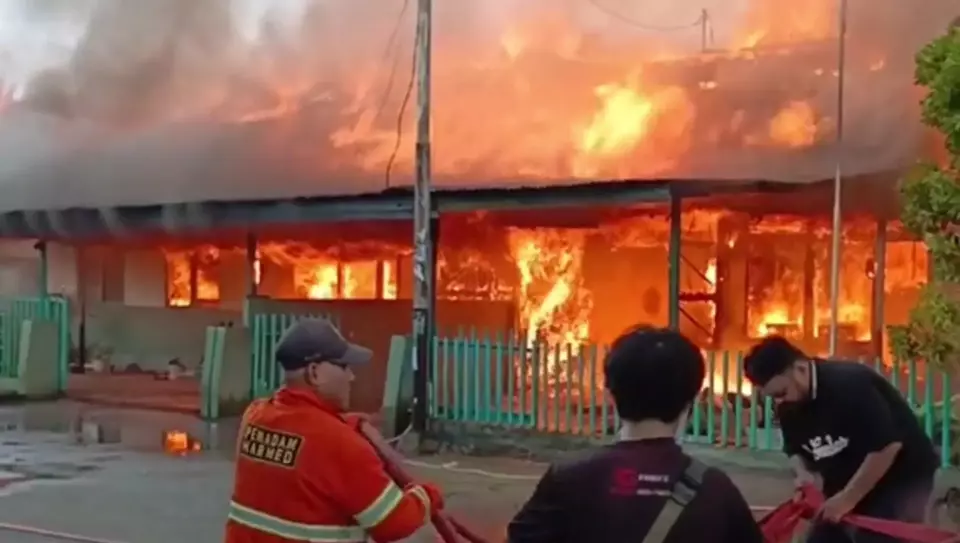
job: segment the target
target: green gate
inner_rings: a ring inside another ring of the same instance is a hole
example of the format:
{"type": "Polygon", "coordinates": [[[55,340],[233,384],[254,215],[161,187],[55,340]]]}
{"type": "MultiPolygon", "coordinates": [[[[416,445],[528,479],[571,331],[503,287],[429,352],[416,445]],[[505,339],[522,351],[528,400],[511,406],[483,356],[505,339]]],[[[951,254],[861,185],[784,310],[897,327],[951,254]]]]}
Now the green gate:
{"type": "Polygon", "coordinates": [[[251,398],[258,398],[267,396],[279,388],[282,378],[282,371],[274,360],[274,353],[278,340],[285,330],[300,319],[307,318],[325,318],[339,326],[339,320],[336,316],[328,314],[255,314],[252,316],[251,383],[251,398]]]}
{"type": "Polygon", "coordinates": [[[65,391],[69,367],[71,345],[70,322],[71,317],[68,299],[60,297],[40,297],[36,298],[19,298],[10,300],[0,315],[0,377],[9,378],[19,378],[19,364],[20,332],[23,322],[29,320],[41,320],[54,322],[58,330],[58,351],[57,358],[58,390],[65,391]]]}

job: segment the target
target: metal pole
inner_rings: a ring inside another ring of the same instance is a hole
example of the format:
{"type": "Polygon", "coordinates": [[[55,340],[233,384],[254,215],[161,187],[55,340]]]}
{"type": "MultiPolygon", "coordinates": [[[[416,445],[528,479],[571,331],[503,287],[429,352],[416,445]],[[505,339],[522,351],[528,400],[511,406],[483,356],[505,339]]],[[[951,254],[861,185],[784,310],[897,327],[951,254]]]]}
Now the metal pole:
{"type": "Polygon", "coordinates": [[[682,198],[678,195],[671,192],[670,207],[670,222],[668,256],[668,275],[669,293],[668,326],[674,330],[679,330],[681,310],[680,305],[680,287],[682,247],[682,198]]]}
{"type": "Polygon", "coordinates": [[[430,89],[431,69],[432,0],[418,0],[417,8],[416,55],[417,124],[415,154],[414,216],[413,295],[413,349],[414,391],[413,428],[421,437],[426,429],[428,376],[431,343],[429,336],[431,316],[431,267],[429,262],[432,251],[431,196],[431,168],[430,119],[431,97],[430,89]]]}
{"type": "Polygon", "coordinates": [[[38,276],[37,280],[38,284],[39,296],[46,298],[49,294],[49,256],[48,245],[46,241],[42,240],[37,242],[34,246],[38,253],[39,262],[38,263],[38,276]]]}
{"type": "Polygon", "coordinates": [[[885,294],[885,280],[887,233],[887,221],[884,217],[877,220],[874,256],[873,301],[871,315],[871,338],[874,355],[881,358],[884,354],[883,347],[885,294]]]}
{"type": "Polygon", "coordinates": [[[260,264],[258,261],[258,240],[256,234],[248,232],[246,236],[245,256],[246,288],[246,297],[253,297],[258,295],[258,276],[257,269],[260,264]]]}
{"type": "Polygon", "coordinates": [[[701,52],[706,52],[708,47],[708,41],[707,34],[709,22],[709,17],[707,9],[703,8],[701,11],[700,23],[701,37],[701,52]]]}
{"type": "Polygon", "coordinates": [[[837,352],[839,325],[838,320],[840,280],[840,268],[842,244],[842,178],[844,98],[845,57],[847,18],[847,0],[838,0],[838,53],[837,86],[836,139],[835,151],[836,155],[836,163],[833,196],[831,270],[829,348],[829,353],[832,357],[837,352]]]}

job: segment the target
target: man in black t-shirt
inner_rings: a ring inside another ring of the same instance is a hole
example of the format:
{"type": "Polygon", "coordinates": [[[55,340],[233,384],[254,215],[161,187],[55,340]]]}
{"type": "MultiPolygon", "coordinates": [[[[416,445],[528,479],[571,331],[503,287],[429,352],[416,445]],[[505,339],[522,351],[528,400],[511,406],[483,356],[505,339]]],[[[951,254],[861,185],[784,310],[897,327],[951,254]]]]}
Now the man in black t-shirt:
{"type": "Polygon", "coordinates": [[[676,435],[684,430],[686,415],[701,388],[705,372],[703,356],[698,348],[680,333],[644,326],[628,332],[615,341],[605,360],[605,382],[623,422],[618,441],[576,459],[552,465],[508,528],[508,543],[763,543],[763,536],[739,490],[722,471],[706,467],[686,455],[676,443],[676,435]]]}
{"type": "Polygon", "coordinates": [[[873,517],[922,523],[932,488],[938,460],[933,444],[899,391],[880,375],[867,366],[853,362],[813,360],[784,338],[770,336],[753,348],[745,359],[745,370],[748,378],[775,402],[783,436],[784,449],[795,469],[798,484],[820,479],[827,500],[820,513],[820,520],[807,538],[810,543],[876,543],[897,541],[871,532],[858,531],[854,540],[850,530],[837,523],[846,514],[854,512],[873,517]]]}

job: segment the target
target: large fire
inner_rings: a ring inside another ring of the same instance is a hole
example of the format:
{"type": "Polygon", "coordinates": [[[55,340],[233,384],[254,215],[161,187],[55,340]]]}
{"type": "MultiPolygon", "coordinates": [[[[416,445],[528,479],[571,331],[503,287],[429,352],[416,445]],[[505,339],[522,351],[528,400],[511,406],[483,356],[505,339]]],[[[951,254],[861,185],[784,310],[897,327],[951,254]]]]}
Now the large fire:
{"type": "MultiPolygon", "coordinates": [[[[439,298],[471,300],[510,300],[516,303],[518,330],[528,356],[539,353],[542,374],[535,377],[529,364],[523,377],[529,385],[537,379],[546,379],[551,391],[562,390],[571,379],[579,379],[578,365],[591,347],[608,345],[625,327],[640,322],[663,326],[667,324],[667,248],[669,222],[661,215],[642,214],[586,227],[537,227],[495,226],[486,215],[477,215],[470,220],[478,239],[458,241],[456,248],[441,244],[439,298]],[[506,254],[497,255],[497,242],[506,254]],[[497,265],[498,259],[508,263],[506,268],[497,265]],[[491,239],[500,240],[484,250],[491,239]]],[[[822,352],[830,325],[828,224],[772,215],[731,229],[723,227],[727,212],[689,210],[683,215],[684,249],[681,270],[681,329],[703,346],[705,354],[728,352],[735,356],[716,358],[703,386],[718,395],[733,393],[751,396],[750,384],[739,380],[735,354],[766,335],[781,334],[802,342],[813,352],[822,352]],[[728,286],[741,274],[741,286],[728,286]],[[693,296],[698,301],[684,301],[683,296],[693,296]]],[[[347,247],[324,251],[302,242],[264,242],[258,247],[256,280],[262,294],[279,299],[409,299],[410,291],[401,292],[402,275],[409,274],[409,248],[389,247],[350,252],[347,247]]],[[[871,345],[875,271],[873,223],[853,221],[845,225],[838,318],[842,341],[853,348],[871,345]]],[[[223,290],[224,273],[219,264],[231,250],[202,247],[192,251],[166,250],[168,265],[168,302],[172,307],[215,302],[223,290]]],[[[927,260],[921,244],[909,240],[887,243],[884,290],[895,310],[885,309],[885,322],[909,309],[912,294],[926,279],[927,260]]],[[[588,378],[597,390],[603,386],[602,367],[588,378]]]]}
{"type": "MultiPolygon", "coordinates": [[[[543,179],[645,178],[673,173],[724,174],[697,171],[725,158],[728,150],[794,157],[833,140],[835,105],[835,3],[831,0],[752,0],[736,7],[718,6],[708,28],[689,27],[676,34],[651,34],[632,27],[589,5],[537,0],[469,1],[437,7],[432,66],[432,166],[438,180],[465,183],[543,179]],[[717,42],[693,44],[702,31],[712,34],[716,24],[717,42]]],[[[389,167],[405,180],[413,170],[414,114],[398,110],[418,103],[408,95],[414,10],[378,0],[172,3],[147,15],[127,2],[110,0],[75,9],[77,43],[73,57],[19,81],[18,97],[34,107],[138,129],[171,123],[218,122],[227,138],[267,161],[273,156],[292,173],[323,180],[325,174],[345,180],[382,178],[389,167]],[[129,27],[117,22],[129,19],[138,24],[129,27]]],[[[861,21],[849,52],[849,79],[868,86],[862,74],[899,68],[890,55],[910,56],[894,42],[867,39],[884,34],[861,21]]],[[[682,2],[639,20],[655,25],[694,20],[704,6],[682,2]]],[[[614,0],[602,0],[613,10],[639,11],[614,0]]],[[[894,0],[882,0],[887,11],[894,0]]]]}
{"type": "MultiPolygon", "coordinates": [[[[833,139],[833,78],[837,75],[832,44],[816,49],[836,35],[833,0],[754,0],[721,47],[698,51],[674,43],[584,27],[569,8],[514,10],[508,22],[438,33],[434,49],[433,170],[438,178],[485,179],[640,178],[667,174],[717,149],[804,150],[833,139]]],[[[261,138],[268,149],[302,148],[292,160],[307,162],[308,171],[342,171],[380,177],[389,169],[413,172],[414,115],[397,118],[405,85],[393,85],[379,48],[362,41],[353,55],[332,63],[326,57],[346,35],[383,27],[360,8],[341,17],[304,17],[288,37],[280,26],[262,25],[269,47],[234,48],[224,68],[196,61],[192,77],[169,89],[175,108],[142,108],[163,120],[205,119],[244,124],[272,121],[276,131],[261,138]],[[295,48],[309,34],[332,40],[324,47],[295,48]]],[[[700,307],[683,313],[681,327],[712,349],[740,349],[750,340],[776,333],[813,340],[823,339],[831,319],[827,278],[829,253],[822,226],[812,227],[799,220],[758,222],[749,227],[751,240],[717,237],[719,213],[690,213],[683,232],[695,231],[711,249],[688,267],[684,290],[700,296],[700,307]],[[742,299],[731,301],[721,267],[720,245],[749,256],[742,299]],[[730,342],[718,298],[743,312],[742,337],[730,342]],[[807,255],[788,254],[764,235],[807,239],[807,255]]],[[[616,250],[648,252],[661,261],[638,260],[638,273],[664,267],[667,223],[662,217],[644,217],[583,229],[564,227],[510,227],[503,236],[516,277],[493,279],[509,286],[526,344],[551,345],[547,370],[552,380],[565,380],[565,365],[587,345],[608,343],[619,330],[597,324],[598,301],[588,269],[591,240],[598,237],[616,250]]],[[[297,243],[261,243],[257,259],[257,284],[273,297],[294,299],[398,299],[408,248],[358,256],[311,250],[297,243]]],[[[175,307],[218,301],[223,291],[218,249],[168,250],[168,303],[175,307]]],[[[853,242],[844,247],[839,315],[845,339],[860,343],[871,339],[871,282],[868,271],[872,245],[853,242]]],[[[638,309],[621,320],[666,325],[664,274],[640,289],[638,309]]],[[[876,46],[851,55],[850,71],[886,70],[888,50],[876,46]]],[[[749,394],[752,390],[718,368],[703,386],[749,394]]],[[[406,61],[407,52],[390,51],[387,64],[406,61]]],[[[499,282],[484,291],[492,298],[503,290],[499,282]]],[[[406,83],[407,66],[394,72],[406,83]]],[[[440,15],[437,27],[454,22],[440,15]]]]}

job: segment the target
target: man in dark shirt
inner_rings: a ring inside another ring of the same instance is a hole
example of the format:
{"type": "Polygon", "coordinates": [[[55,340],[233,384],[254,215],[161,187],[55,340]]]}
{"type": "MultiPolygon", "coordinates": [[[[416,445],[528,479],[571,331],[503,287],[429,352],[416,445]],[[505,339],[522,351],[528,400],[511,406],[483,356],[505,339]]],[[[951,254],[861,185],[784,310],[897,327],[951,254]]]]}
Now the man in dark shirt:
{"type": "Polygon", "coordinates": [[[820,480],[827,499],[820,513],[821,522],[816,524],[807,541],[813,543],[885,543],[897,540],[866,531],[854,532],[837,523],[846,514],[854,512],[873,517],[922,523],[938,463],[932,442],[925,434],[913,412],[898,390],[871,368],[854,362],[813,360],[784,338],[770,337],[755,346],[745,358],[745,370],[748,378],[775,402],[783,436],[784,449],[795,469],[798,484],[820,480]]]}
{"type": "Polygon", "coordinates": [[[508,543],[763,543],[763,537],[741,493],[723,472],[703,466],[686,455],[676,443],[676,436],[685,429],[685,418],[701,388],[705,372],[703,354],[690,340],[672,330],[640,327],[616,339],[605,361],[605,382],[623,422],[618,441],[576,459],[552,465],[540,481],[534,492],[508,527],[508,543]]]}

